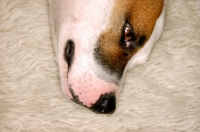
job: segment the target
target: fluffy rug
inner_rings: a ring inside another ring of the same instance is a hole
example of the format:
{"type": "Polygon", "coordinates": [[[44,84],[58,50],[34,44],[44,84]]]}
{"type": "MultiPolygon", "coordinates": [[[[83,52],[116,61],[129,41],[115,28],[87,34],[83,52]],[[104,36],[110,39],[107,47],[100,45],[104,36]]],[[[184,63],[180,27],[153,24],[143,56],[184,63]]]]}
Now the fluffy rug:
{"type": "Polygon", "coordinates": [[[148,62],[133,69],[126,72],[122,91],[118,100],[116,113],[109,115],[104,115],[96,114],[72,102],[64,96],[61,90],[60,85],[57,65],[55,61],[55,55],[51,39],[49,21],[49,9],[47,0],[1,0],[0,3],[0,131],[3,132],[95,132],[191,132],[200,132],[200,0],[168,0],[166,14],[166,21],[163,35],[155,46],[148,62]]]}

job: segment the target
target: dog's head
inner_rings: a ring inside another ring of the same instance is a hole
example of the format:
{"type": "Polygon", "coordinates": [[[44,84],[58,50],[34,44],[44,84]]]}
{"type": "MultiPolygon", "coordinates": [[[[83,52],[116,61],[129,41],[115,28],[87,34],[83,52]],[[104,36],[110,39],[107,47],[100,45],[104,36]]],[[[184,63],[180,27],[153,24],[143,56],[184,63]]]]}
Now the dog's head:
{"type": "Polygon", "coordinates": [[[160,35],[163,27],[163,0],[112,0],[86,1],[81,2],[77,1],[72,1],[58,7],[66,11],[60,11],[61,15],[58,22],[55,22],[57,41],[57,53],[60,75],[63,92],[71,99],[77,103],[82,105],[98,113],[113,113],[116,106],[116,98],[120,90],[119,87],[120,86],[125,69],[133,67],[135,65],[140,64],[146,61],[152,48],[154,43],[156,42],[160,35]]]}

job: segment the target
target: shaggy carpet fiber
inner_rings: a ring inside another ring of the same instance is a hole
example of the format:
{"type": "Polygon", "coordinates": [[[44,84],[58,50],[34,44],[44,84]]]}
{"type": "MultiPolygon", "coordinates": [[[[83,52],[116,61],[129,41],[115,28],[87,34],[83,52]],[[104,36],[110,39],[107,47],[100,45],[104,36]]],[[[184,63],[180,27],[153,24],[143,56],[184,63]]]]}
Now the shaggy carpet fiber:
{"type": "Polygon", "coordinates": [[[117,108],[115,114],[107,115],[96,114],[74,103],[64,96],[61,90],[57,65],[55,61],[55,54],[51,38],[49,20],[49,6],[47,0],[0,0],[0,131],[3,132],[200,132],[200,0],[168,0],[166,8],[166,18],[164,31],[160,39],[156,44],[147,63],[137,66],[126,72],[121,94],[118,99],[117,108]]]}

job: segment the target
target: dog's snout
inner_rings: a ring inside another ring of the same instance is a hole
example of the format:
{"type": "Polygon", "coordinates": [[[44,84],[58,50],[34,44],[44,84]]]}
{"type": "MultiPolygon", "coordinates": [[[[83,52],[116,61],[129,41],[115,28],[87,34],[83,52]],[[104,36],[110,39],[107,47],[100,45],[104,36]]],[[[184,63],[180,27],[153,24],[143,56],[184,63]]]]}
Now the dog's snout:
{"type": "Polygon", "coordinates": [[[64,55],[65,59],[68,64],[68,70],[70,68],[73,61],[73,59],[75,48],[75,44],[72,40],[68,40],[66,44],[64,55]]]}
{"type": "Polygon", "coordinates": [[[114,93],[107,93],[105,94],[100,96],[99,100],[93,105],[92,104],[91,110],[92,110],[97,113],[106,114],[111,114],[115,111],[116,105],[116,98],[114,93]]]}

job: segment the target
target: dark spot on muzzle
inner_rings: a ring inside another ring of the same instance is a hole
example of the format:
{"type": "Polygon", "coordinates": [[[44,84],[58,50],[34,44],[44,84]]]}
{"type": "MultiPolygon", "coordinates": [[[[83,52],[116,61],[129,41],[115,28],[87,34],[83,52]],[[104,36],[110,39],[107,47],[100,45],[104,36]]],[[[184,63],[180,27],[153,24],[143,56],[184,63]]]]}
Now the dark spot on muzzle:
{"type": "Polygon", "coordinates": [[[77,94],[76,96],[72,88],[71,89],[71,85],[69,85],[69,90],[73,98],[72,101],[76,103],[86,107],[87,106],[83,105],[83,103],[79,100],[79,96],[77,94]]]}
{"type": "Polygon", "coordinates": [[[64,52],[64,57],[68,65],[68,70],[71,66],[73,61],[73,59],[75,48],[75,44],[72,40],[68,40],[66,44],[66,46],[64,52]]]}
{"type": "Polygon", "coordinates": [[[116,105],[116,98],[114,93],[107,93],[102,95],[101,95],[99,99],[96,103],[91,106],[93,107],[90,107],[91,110],[97,113],[107,114],[111,114],[115,111],[116,105]]]}

